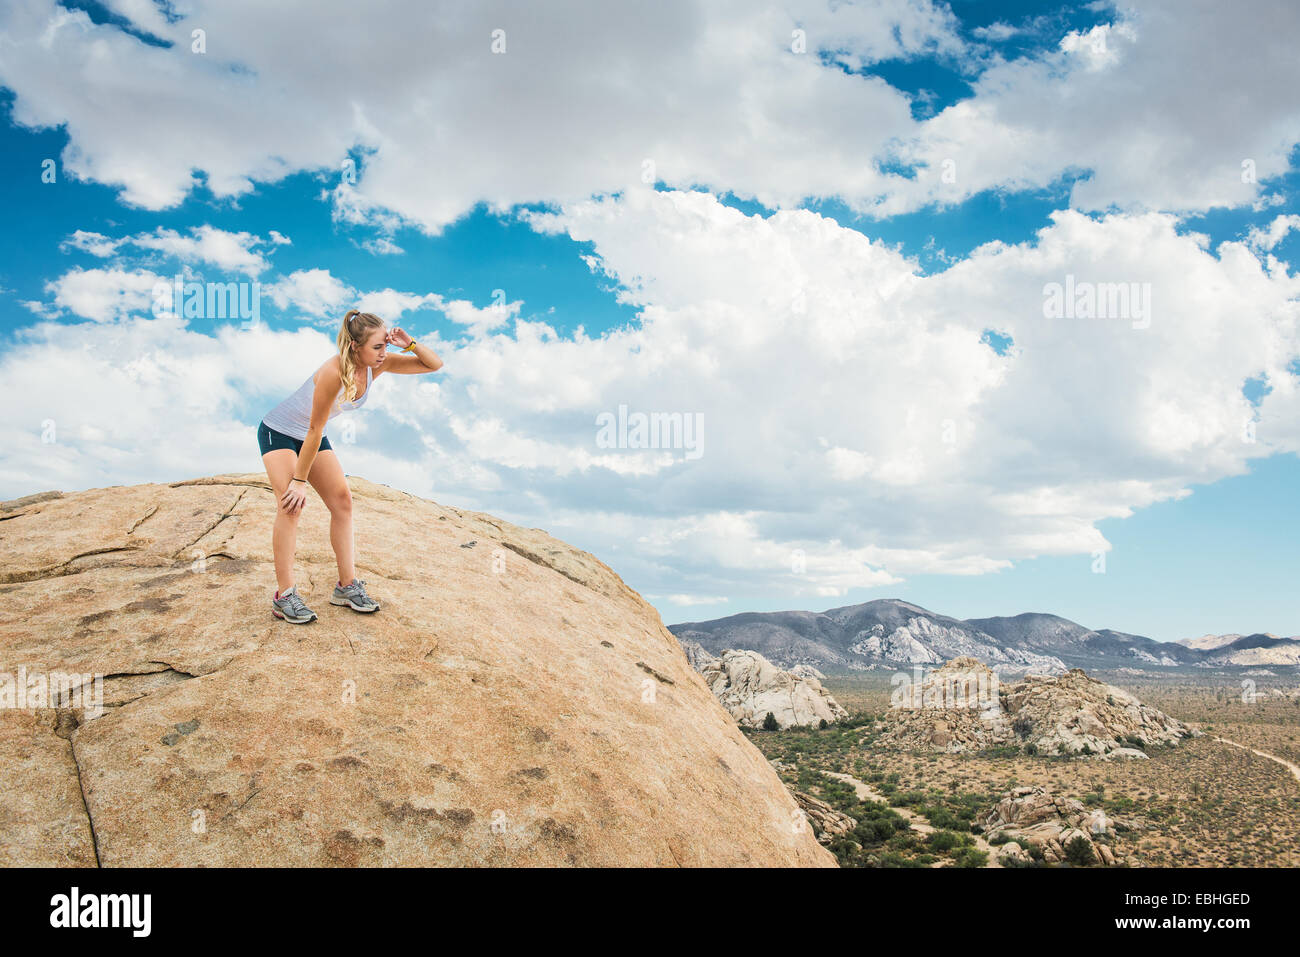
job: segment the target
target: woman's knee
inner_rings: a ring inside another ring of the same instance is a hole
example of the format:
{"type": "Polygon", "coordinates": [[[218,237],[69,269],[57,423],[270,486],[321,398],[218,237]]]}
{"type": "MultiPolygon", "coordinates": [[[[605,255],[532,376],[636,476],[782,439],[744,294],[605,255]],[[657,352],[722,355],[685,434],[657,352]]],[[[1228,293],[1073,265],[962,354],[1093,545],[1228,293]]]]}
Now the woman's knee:
{"type": "Polygon", "coordinates": [[[326,501],[326,505],[331,514],[338,515],[351,515],[353,504],[352,496],[349,488],[345,490],[333,496],[326,501]]]}
{"type": "Polygon", "coordinates": [[[295,511],[289,511],[286,507],[282,497],[277,506],[277,521],[296,525],[301,517],[303,509],[301,508],[295,511]]]}

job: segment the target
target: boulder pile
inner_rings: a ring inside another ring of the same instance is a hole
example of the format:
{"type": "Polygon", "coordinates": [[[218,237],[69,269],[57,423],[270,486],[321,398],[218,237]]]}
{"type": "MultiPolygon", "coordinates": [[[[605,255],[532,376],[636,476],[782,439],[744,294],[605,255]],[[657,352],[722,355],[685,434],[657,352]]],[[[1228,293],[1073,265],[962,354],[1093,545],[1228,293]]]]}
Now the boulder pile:
{"type": "Polygon", "coordinates": [[[908,750],[971,751],[1010,745],[1035,754],[1094,756],[1105,758],[1146,758],[1145,747],[1174,745],[1199,733],[1119,688],[1091,678],[1078,668],[1061,675],[1027,675],[1009,685],[1001,683],[992,669],[976,659],[962,656],[947,663],[918,682],[909,682],[896,690],[879,740],[908,750]]]}
{"type": "Polygon", "coordinates": [[[1074,840],[1081,839],[1089,850],[1082,857],[1102,865],[1112,866],[1123,862],[1108,842],[1113,836],[1114,824],[1101,809],[1090,810],[1077,800],[1055,797],[1041,786],[1022,786],[1009,791],[984,818],[985,835],[990,844],[999,845],[999,859],[1026,862],[1031,858],[1039,858],[1048,864],[1067,861],[1067,849],[1074,840]]]}
{"type": "Polygon", "coordinates": [[[829,725],[847,716],[847,712],[822,686],[814,669],[799,666],[793,671],[784,671],[755,651],[726,650],[720,658],[711,655],[695,642],[684,639],[682,644],[688,660],[699,673],[722,705],[738,724],[753,728],[762,727],[768,713],[772,714],[779,727],[783,729],[795,726],[817,725],[824,719],[829,725]]]}

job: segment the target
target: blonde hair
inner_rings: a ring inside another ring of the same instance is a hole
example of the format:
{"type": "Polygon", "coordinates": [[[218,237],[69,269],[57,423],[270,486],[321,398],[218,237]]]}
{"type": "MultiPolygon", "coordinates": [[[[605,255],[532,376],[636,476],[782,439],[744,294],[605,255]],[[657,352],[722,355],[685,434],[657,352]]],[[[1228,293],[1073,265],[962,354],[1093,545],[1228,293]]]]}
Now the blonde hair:
{"type": "Polygon", "coordinates": [[[353,345],[363,345],[374,330],[384,328],[385,321],[373,314],[351,309],[344,317],[337,338],[337,346],[339,351],[343,393],[342,401],[352,402],[356,397],[358,389],[354,374],[356,366],[353,345]]]}

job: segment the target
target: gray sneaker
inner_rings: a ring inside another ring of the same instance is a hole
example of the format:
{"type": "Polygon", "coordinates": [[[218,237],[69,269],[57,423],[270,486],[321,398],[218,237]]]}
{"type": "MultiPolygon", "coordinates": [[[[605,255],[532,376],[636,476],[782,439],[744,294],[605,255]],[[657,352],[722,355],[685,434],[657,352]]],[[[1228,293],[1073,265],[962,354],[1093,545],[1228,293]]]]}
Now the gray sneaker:
{"type": "Polygon", "coordinates": [[[307,607],[298,594],[295,585],[290,587],[272,599],[272,611],[274,616],[291,623],[300,624],[308,623],[317,619],[317,615],[307,607]]]}
{"type": "Polygon", "coordinates": [[[351,607],[354,611],[370,613],[379,610],[380,605],[366,593],[364,580],[354,578],[353,582],[347,586],[336,586],[330,600],[332,604],[351,607]]]}

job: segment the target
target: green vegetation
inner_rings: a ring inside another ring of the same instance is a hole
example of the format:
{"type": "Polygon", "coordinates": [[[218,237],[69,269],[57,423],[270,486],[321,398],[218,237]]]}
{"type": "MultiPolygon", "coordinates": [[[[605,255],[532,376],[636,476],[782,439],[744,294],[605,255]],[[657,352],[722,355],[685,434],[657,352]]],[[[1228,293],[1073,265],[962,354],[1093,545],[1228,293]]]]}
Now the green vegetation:
{"type": "MultiPolygon", "coordinates": [[[[1288,772],[1271,761],[1213,741],[1209,734],[1171,746],[1147,745],[1134,734],[1115,743],[1145,752],[1149,760],[1098,761],[1083,755],[1038,754],[1033,740],[1019,739],[1022,746],[956,753],[906,749],[879,737],[889,725],[890,675],[878,672],[833,678],[823,683],[850,712],[847,720],[767,732],[745,728],[748,739],[776,764],[783,781],[832,805],[858,823],[830,847],[843,865],[879,867],[975,866],[979,845],[952,845],[950,836],[937,839],[944,849],[936,848],[924,824],[949,834],[980,835],[985,816],[1010,788],[1032,784],[1106,814],[1110,834],[1098,836],[1126,866],[1300,866],[1300,794],[1288,772]],[[876,793],[881,802],[859,801],[854,786],[823,775],[821,771],[849,773],[876,793]]],[[[1275,696],[1243,703],[1236,677],[1215,674],[1165,675],[1150,680],[1136,675],[1097,673],[1145,702],[1199,729],[1300,762],[1300,698],[1275,696]]],[[[1294,689],[1297,674],[1258,681],[1262,688],[1294,689]]],[[[1030,862],[1005,866],[1048,866],[1038,845],[1023,846],[1030,862]]]]}
{"type": "Polygon", "coordinates": [[[1097,860],[1093,847],[1087,839],[1081,836],[1075,836],[1064,848],[1065,858],[1068,863],[1077,866],[1089,866],[1095,864],[1097,860]]]}
{"type": "Polygon", "coordinates": [[[964,868],[982,868],[986,866],[988,862],[988,853],[973,847],[969,847],[963,849],[955,858],[956,866],[964,868]]]}

